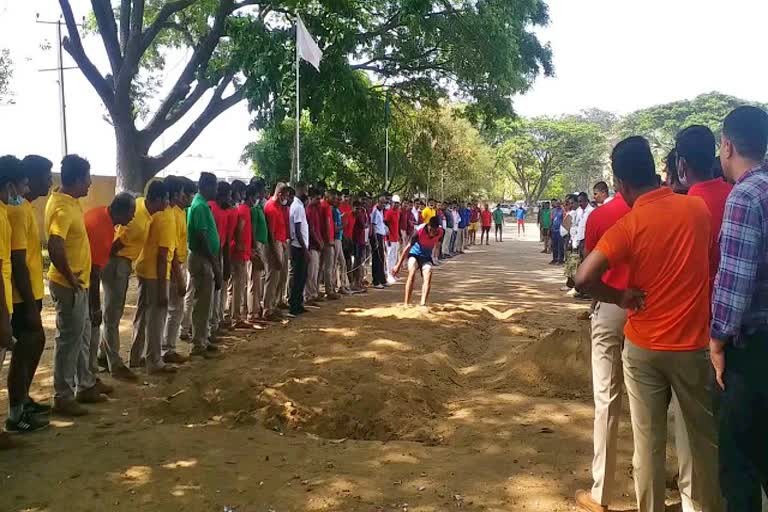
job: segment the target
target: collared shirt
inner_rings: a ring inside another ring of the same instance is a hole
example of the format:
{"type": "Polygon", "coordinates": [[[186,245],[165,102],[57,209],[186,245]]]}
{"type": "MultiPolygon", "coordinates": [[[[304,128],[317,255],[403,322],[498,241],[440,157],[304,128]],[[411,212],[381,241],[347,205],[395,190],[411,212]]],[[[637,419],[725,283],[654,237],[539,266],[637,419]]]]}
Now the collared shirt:
{"type": "Polygon", "coordinates": [[[170,279],[171,265],[174,253],[177,236],[175,218],[173,210],[169,207],[151,215],[151,220],[148,229],[147,238],[141,254],[136,262],[136,274],[140,277],[146,279],[170,279]],[[158,258],[161,248],[167,249],[165,276],[158,276],[158,258]]]}
{"type": "Polygon", "coordinates": [[[588,218],[594,209],[589,203],[585,209],[579,208],[577,211],[575,231],[575,235],[573,238],[573,247],[577,248],[579,243],[585,239],[586,226],[588,218]]]}
{"type": "MultiPolygon", "coordinates": [[[[84,221],[83,211],[78,199],[66,194],[53,190],[46,205],[45,216],[45,230],[48,237],[55,235],[63,239],[65,254],[72,274],[81,280],[84,288],[88,288],[90,284],[91,258],[90,247],[84,221]]],[[[72,288],[62,273],[51,263],[48,273],[49,280],[68,288],[72,288]]]]}
{"type": "Polygon", "coordinates": [[[340,208],[334,206],[332,210],[334,223],[334,240],[343,240],[343,225],[342,216],[340,208]]]}
{"type": "MultiPolygon", "coordinates": [[[[604,234],[609,229],[628,213],[632,210],[626,203],[621,195],[617,195],[616,201],[605,201],[602,206],[591,213],[586,223],[585,234],[585,252],[592,252],[604,234]]],[[[630,268],[626,265],[617,265],[603,274],[602,280],[605,284],[614,288],[622,290],[628,288],[630,268]]]]}
{"type": "MultiPolygon", "coordinates": [[[[25,250],[25,261],[28,269],[30,282],[34,298],[39,300],[43,298],[44,294],[43,267],[40,234],[34,207],[27,200],[23,200],[21,205],[8,207],[8,220],[12,229],[10,247],[10,251],[25,250]]],[[[13,303],[19,303],[24,302],[14,284],[13,289],[13,303]]],[[[12,264],[8,259],[8,265],[12,264]]]]}
{"type": "Polygon", "coordinates": [[[115,228],[108,207],[102,206],[93,208],[87,211],[84,216],[84,220],[89,239],[92,262],[93,266],[101,269],[109,262],[111,248],[115,234],[115,228]]]}
{"type": "Polygon", "coordinates": [[[436,215],[436,210],[429,207],[426,207],[422,210],[421,215],[421,222],[426,224],[427,223],[428,223],[430,219],[436,215]]]}
{"type": "Polygon", "coordinates": [[[118,227],[116,233],[116,237],[120,239],[124,246],[117,254],[134,262],[139,256],[144,246],[147,234],[148,225],[150,221],[150,216],[145,205],[145,198],[141,197],[136,199],[136,205],[134,218],[127,225],[118,227]]]}
{"type": "Polygon", "coordinates": [[[303,246],[299,243],[299,236],[304,241],[304,247],[309,248],[309,228],[305,208],[302,201],[297,197],[295,197],[290,207],[289,216],[289,229],[291,242],[291,246],[299,248],[303,246]],[[300,224],[300,232],[296,233],[296,224],[300,224]]]}
{"type": "Polygon", "coordinates": [[[387,210],[384,215],[384,220],[389,230],[388,239],[391,242],[400,242],[400,232],[401,228],[400,224],[401,218],[401,210],[393,208],[394,209],[387,210]]]}
{"type": "Polygon", "coordinates": [[[264,211],[269,231],[274,241],[279,242],[284,242],[288,240],[288,220],[282,207],[275,199],[271,199],[265,204],[264,211]]]}
{"type": "Polygon", "coordinates": [[[242,220],[243,226],[242,232],[239,234],[240,240],[240,248],[239,250],[233,235],[230,246],[233,260],[238,261],[248,261],[251,259],[253,244],[253,236],[251,220],[251,208],[246,203],[242,203],[234,208],[235,214],[235,231],[237,230],[237,226],[242,220]]]}
{"type": "Polygon", "coordinates": [[[733,337],[734,344],[739,345],[744,342],[739,335],[749,335],[768,329],[768,164],[762,164],[746,173],[736,184],[727,200],[720,236],[721,261],[715,283],[712,311],[711,336],[716,339],[727,340],[733,337]]]}
{"type": "Polygon", "coordinates": [[[635,345],[649,350],[662,351],[691,351],[705,348],[709,341],[706,322],[709,312],[709,268],[708,255],[711,232],[707,207],[701,199],[675,194],[669,188],[658,188],[639,197],[630,211],[604,233],[595,249],[608,259],[610,269],[625,264],[630,268],[629,286],[643,291],[646,295],[644,308],[629,312],[624,332],[635,345]],[[691,218],[703,218],[702,222],[689,222],[691,218]]]}
{"type": "Polygon", "coordinates": [[[210,254],[214,256],[219,255],[220,245],[220,240],[213,214],[208,203],[202,195],[197,192],[187,212],[187,230],[188,246],[190,253],[194,253],[199,254],[201,250],[198,239],[197,232],[202,232],[207,243],[210,254]]]}
{"type": "Polygon", "coordinates": [[[5,296],[4,297],[9,314],[13,312],[12,287],[11,248],[11,228],[8,217],[7,211],[8,209],[5,203],[0,202],[0,260],[2,260],[2,277],[4,285],[5,296]]]}
{"type": "Polygon", "coordinates": [[[186,211],[177,205],[172,206],[172,210],[176,224],[176,234],[177,232],[175,252],[177,260],[182,264],[187,262],[188,252],[186,211]]]}
{"type": "MultiPolygon", "coordinates": [[[[697,183],[689,187],[688,196],[699,197],[703,200],[707,206],[711,216],[712,228],[712,238],[710,250],[710,282],[711,292],[713,291],[714,281],[719,266],[720,258],[719,238],[726,202],[729,195],[733,187],[719,178],[715,178],[701,183],[697,183]]],[[[698,220],[692,219],[693,223],[698,220]]]]}
{"type": "Polygon", "coordinates": [[[352,240],[353,238],[355,219],[353,210],[351,206],[348,202],[342,202],[339,207],[339,209],[342,215],[343,233],[343,239],[348,240],[352,240]]]}
{"type": "Polygon", "coordinates": [[[387,234],[387,228],[381,211],[378,207],[374,207],[371,213],[370,220],[371,226],[373,227],[375,235],[386,236],[387,234]]]}
{"type": "Polygon", "coordinates": [[[319,206],[319,212],[321,219],[320,231],[324,244],[332,244],[334,239],[334,224],[331,204],[326,199],[322,199],[319,206]]]}
{"type": "Polygon", "coordinates": [[[268,244],[268,231],[266,219],[264,212],[263,205],[260,203],[256,203],[251,209],[251,218],[253,233],[253,241],[268,244]]]}
{"type": "MultiPolygon", "coordinates": [[[[307,247],[313,250],[321,250],[321,245],[323,242],[323,236],[321,231],[324,220],[322,218],[321,207],[320,205],[309,202],[305,209],[305,217],[308,228],[308,239],[309,243],[307,247]]],[[[291,219],[291,224],[293,224],[295,220],[291,219]]],[[[292,240],[294,240],[294,236],[292,235],[292,240]]],[[[298,246],[298,241],[295,245],[298,246]]]]}

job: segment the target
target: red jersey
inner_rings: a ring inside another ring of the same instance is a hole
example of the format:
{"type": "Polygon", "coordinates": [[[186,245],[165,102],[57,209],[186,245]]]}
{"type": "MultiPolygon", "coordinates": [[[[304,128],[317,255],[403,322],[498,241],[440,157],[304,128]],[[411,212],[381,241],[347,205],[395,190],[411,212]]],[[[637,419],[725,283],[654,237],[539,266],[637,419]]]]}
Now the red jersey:
{"type": "Polygon", "coordinates": [[[264,211],[269,231],[274,241],[283,242],[287,241],[288,237],[287,222],[287,218],[283,206],[273,199],[269,199],[264,207],[264,211]]]}
{"type": "Polygon", "coordinates": [[[320,201],[319,212],[321,219],[321,223],[320,230],[324,244],[333,244],[335,227],[333,219],[332,207],[330,203],[324,199],[320,201]]]}
{"type": "MultiPolygon", "coordinates": [[[[590,252],[594,249],[604,233],[623,217],[632,210],[626,203],[621,194],[617,194],[612,200],[594,210],[589,214],[585,230],[585,251],[590,252]]],[[[630,270],[628,265],[621,265],[610,269],[603,274],[602,281],[607,285],[620,290],[628,288],[630,270]]]]}
{"type": "Polygon", "coordinates": [[[321,232],[322,217],[321,208],[319,205],[308,204],[305,210],[307,219],[309,234],[309,249],[320,250],[320,242],[323,242],[323,236],[321,232]]]}
{"type": "MultiPolygon", "coordinates": [[[[727,199],[733,187],[719,178],[716,178],[705,182],[695,184],[689,188],[688,195],[703,199],[710,213],[711,217],[712,241],[710,247],[710,294],[712,293],[715,278],[719,267],[720,259],[720,255],[719,238],[727,199]]],[[[696,222],[695,218],[692,222],[696,222]]]]}
{"type": "Polygon", "coordinates": [[[479,212],[476,208],[472,208],[471,210],[470,217],[470,223],[474,223],[478,222],[479,218],[479,212]]]}
{"type": "Polygon", "coordinates": [[[234,231],[230,245],[233,259],[248,261],[250,260],[252,251],[252,235],[251,208],[244,203],[233,209],[234,215],[234,230],[236,230],[238,222],[242,221],[244,225],[243,230],[240,234],[242,250],[238,252],[235,242],[234,231]]]}
{"type": "Polygon", "coordinates": [[[229,237],[227,236],[229,232],[228,225],[229,227],[229,210],[225,210],[215,201],[209,201],[208,203],[214,218],[219,236],[220,242],[220,248],[224,248],[229,237]]]}
{"type": "Polygon", "coordinates": [[[369,218],[367,213],[364,208],[360,208],[355,215],[355,222],[353,232],[353,237],[355,245],[365,245],[367,241],[365,235],[365,231],[368,227],[369,223],[369,218]]]}
{"type": "Polygon", "coordinates": [[[482,210],[480,215],[481,217],[481,223],[483,227],[491,227],[492,223],[492,215],[490,211],[488,210],[482,210]]]}
{"type": "Polygon", "coordinates": [[[400,242],[400,229],[401,213],[399,208],[397,209],[391,208],[393,209],[386,210],[384,216],[384,221],[387,226],[389,230],[388,239],[391,242],[400,242]]]}
{"type": "Polygon", "coordinates": [[[345,239],[352,240],[353,236],[353,232],[355,220],[353,212],[351,205],[347,202],[343,202],[339,204],[339,209],[342,215],[343,237],[345,239]]]}

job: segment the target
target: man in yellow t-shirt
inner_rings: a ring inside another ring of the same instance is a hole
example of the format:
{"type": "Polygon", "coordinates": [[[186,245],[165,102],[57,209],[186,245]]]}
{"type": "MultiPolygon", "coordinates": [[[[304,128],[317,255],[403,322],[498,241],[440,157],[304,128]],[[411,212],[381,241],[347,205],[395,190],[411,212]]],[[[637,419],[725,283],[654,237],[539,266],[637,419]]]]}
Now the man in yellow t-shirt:
{"type": "Polygon", "coordinates": [[[125,226],[118,226],[108,262],[101,271],[100,278],[104,293],[102,312],[101,352],[99,359],[101,366],[106,366],[114,378],[131,382],[135,381],[139,378],[126,366],[120,354],[120,341],[119,326],[124,312],[126,296],[133,265],[138,258],[143,248],[150,219],[150,215],[144,203],[144,198],[137,198],[134,218],[125,226]]]}
{"type": "Polygon", "coordinates": [[[51,263],[48,274],[50,293],[56,308],[57,320],[54,356],[54,413],[67,416],[82,416],[89,412],[78,403],[91,403],[104,402],[106,398],[96,384],[96,379],[89,366],[90,350],[86,328],[90,323],[88,303],[88,288],[90,284],[91,254],[81,206],[78,199],[87,195],[91,183],[89,162],[76,155],[68,155],[61,161],[61,188],[52,192],[48,200],[45,211],[45,231],[48,237],[48,247],[51,263]]]}
{"type": "Polygon", "coordinates": [[[169,209],[174,217],[176,229],[176,244],[172,262],[169,289],[168,316],[166,321],[162,344],[162,353],[163,361],[167,363],[178,364],[186,362],[187,358],[176,352],[176,341],[179,337],[181,324],[185,311],[185,296],[187,292],[186,266],[188,251],[186,213],[185,209],[189,207],[197,188],[195,184],[187,178],[169,176],[164,179],[169,195],[171,205],[169,209]]]}
{"type": "Polygon", "coordinates": [[[42,156],[28,155],[20,164],[20,171],[15,181],[16,194],[7,210],[11,229],[10,255],[12,271],[13,313],[11,319],[13,334],[17,341],[11,361],[8,376],[9,415],[6,425],[6,430],[17,433],[27,433],[47,426],[47,421],[40,415],[50,413],[51,406],[35,403],[29,395],[29,389],[37,369],[45,344],[45,334],[41,320],[42,301],[44,294],[43,269],[40,234],[35,210],[31,202],[38,198],[48,195],[52,177],[52,162],[42,156]]]}
{"type": "Polygon", "coordinates": [[[430,199],[428,202],[428,206],[423,209],[421,213],[421,218],[422,224],[428,224],[430,219],[436,215],[436,208],[435,201],[430,199]]]}
{"type": "Polygon", "coordinates": [[[139,281],[139,295],[133,325],[133,341],[130,354],[130,366],[135,368],[142,366],[142,359],[145,360],[146,369],[149,374],[167,373],[176,372],[176,367],[167,364],[163,361],[161,353],[162,340],[168,308],[168,282],[170,278],[172,262],[176,245],[176,225],[174,215],[169,206],[168,192],[165,184],[160,181],[153,181],[148,188],[145,203],[146,208],[151,217],[144,246],[136,262],[136,271],[139,281]]]}

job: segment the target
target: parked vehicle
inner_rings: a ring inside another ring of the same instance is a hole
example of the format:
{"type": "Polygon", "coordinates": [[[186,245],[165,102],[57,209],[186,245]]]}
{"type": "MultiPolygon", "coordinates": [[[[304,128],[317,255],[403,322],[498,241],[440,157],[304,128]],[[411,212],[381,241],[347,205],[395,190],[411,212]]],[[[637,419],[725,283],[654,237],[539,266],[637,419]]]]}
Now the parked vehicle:
{"type": "Polygon", "coordinates": [[[502,211],[505,216],[509,216],[512,215],[515,210],[514,206],[508,203],[500,203],[499,205],[502,211]]]}

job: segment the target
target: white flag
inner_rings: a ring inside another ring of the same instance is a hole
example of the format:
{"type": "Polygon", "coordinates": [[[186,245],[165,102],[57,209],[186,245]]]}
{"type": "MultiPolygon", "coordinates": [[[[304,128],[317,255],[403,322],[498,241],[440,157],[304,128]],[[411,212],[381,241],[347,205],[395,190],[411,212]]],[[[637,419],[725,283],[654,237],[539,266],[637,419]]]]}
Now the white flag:
{"type": "Polygon", "coordinates": [[[300,16],[297,16],[297,46],[300,57],[314,66],[319,72],[320,68],[320,63],[323,53],[305,26],[300,16]]]}

